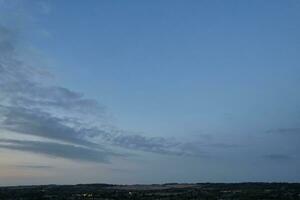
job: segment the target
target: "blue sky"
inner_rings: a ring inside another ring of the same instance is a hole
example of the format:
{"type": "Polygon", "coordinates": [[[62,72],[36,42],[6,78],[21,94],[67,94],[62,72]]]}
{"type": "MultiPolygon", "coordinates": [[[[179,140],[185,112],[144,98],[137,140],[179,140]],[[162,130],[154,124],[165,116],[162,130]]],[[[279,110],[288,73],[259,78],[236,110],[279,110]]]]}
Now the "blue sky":
{"type": "Polygon", "coordinates": [[[94,182],[133,183],[224,181],[300,181],[297,171],[299,167],[300,101],[299,87],[300,81],[300,23],[299,0],[279,1],[96,1],[20,1],[1,1],[0,6],[0,46],[1,56],[0,75],[1,119],[0,152],[4,157],[0,158],[1,178],[0,184],[63,183],[94,182]],[[39,178],[42,172],[46,177],[39,178]],[[29,157],[25,162],[23,156],[29,157]]]}

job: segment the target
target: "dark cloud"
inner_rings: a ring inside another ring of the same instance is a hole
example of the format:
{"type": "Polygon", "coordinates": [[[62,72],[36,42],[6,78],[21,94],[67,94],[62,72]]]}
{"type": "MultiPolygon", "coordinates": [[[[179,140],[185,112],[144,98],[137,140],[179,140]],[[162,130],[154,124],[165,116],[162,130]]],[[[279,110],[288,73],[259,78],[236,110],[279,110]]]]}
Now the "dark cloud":
{"type": "Polygon", "coordinates": [[[268,160],[277,161],[287,161],[292,159],[292,157],[288,155],[280,154],[267,154],[269,155],[264,155],[263,157],[268,160]]]}
{"type": "Polygon", "coordinates": [[[65,158],[74,160],[94,162],[105,163],[109,161],[109,156],[116,156],[118,155],[108,151],[102,151],[94,149],[83,147],[73,145],[57,143],[53,142],[33,141],[29,140],[18,140],[4,139],[0,139],[0,148],[30,152],[37,153],[49,156],[65,158]]]}
{"type": "Polygon", "coordinates": [[[0,45],[1,57],[12,56],[10,55],[14,52],[15,48],[14,48],[16,40],[16,32],[9,29],[5,27],[0,25],[0,45]]]}
{"type": "Polygon", "coordinates": [[[215,148],[228,149],[242,147],[240,145],[234,144],[220,143],[213,143],[208,146],[215,148]]]}
{"type": "Polygon", "coordinates": [[[66,124],[66,119],[51,116],[50,114],[36,109],[29,109],[18,107],[4,107],[0,107],[0,112],[5,118],[0,125],[1,128],[19,133],[37,136],[67,142],[80,145],[96,147],[100,145],[85,140],[85,131],[67,126],[66,124]]]}
{"type": "Polygon", "coordinates": [[[13,167],[21,169],[50,169],[54,168],[53,166],[49,165],[14,165],[10,167],[13,167]]]}
{"type": "Polygon", "coordinates": [[[300,128],[280,128],[276,129],[272,129],[267,131],[267,133],[272,133],[286,135],[300,135],[300,128]]]}
{"type": "Polygon", "coordinates": [[[168,139],[160,137],[146,137],[139,135],[120,135],[106,134],[103,138],[112,144],[126,148],[136,150],[145,151],[162,154],[180,155],[185,154],[190,154],[187,152],[183,151],[182,147],[181,149],[182,144],[171,139],[168,139]]]}

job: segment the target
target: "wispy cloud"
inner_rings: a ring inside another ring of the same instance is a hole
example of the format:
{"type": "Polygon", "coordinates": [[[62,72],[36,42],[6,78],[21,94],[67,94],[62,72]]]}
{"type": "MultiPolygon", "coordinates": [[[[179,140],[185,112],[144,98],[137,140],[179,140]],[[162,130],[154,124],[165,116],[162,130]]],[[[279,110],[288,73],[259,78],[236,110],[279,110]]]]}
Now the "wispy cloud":
{"type": "Polygon", "coordinates": [[[49,156],[65,158],[74,160],[94,162],[105,163],[109,161],[109,156],[117,156],[117,154],[107,151],[102,151],[94,149],[83,147],[67,144],[58,143],[54,142],[46,142],[38,141],[24,140],[0,139],[0,148],[4,148],[14,150],[24,151],[41,154],[49,156]]]}
{"type": "Polygon", "coordinates": [[[276,129],[271,129],[266,132],[268,133],[272,133],[286,135],[300,135],[300,128],[280,128],[276,129]]]}
{"type": "Polygon", "coordinates": [[[18,133],[32,135],[71,143],[79,145],[92,146],[96,147],[96,144],[85,140],[85,136],[86,131],[70,127],[66,125],[68,119],[65,119],[52,116],[50,113],[44,112],[39,109],[30,109],[22,107],[2,106],[0,109],[0,113],[6,118],[2,120],[0,127],[7,130],[13,131],[18,133]]]}
{"type": "Polygon", "coordinates": [[[52,9],[52,8],[48,2],[44,1],[39,1],[38,3],[37,1],[37,6],[41,14],[45,14],[46,15],[51,13],[52,9]]]}
{"type": "Polygon", "coordinates": [[[51,139],[57,141],[57,143],[38,142],[30,141],[12,141],[8,144],[1,144],[2,148],[35,152],[72,159],[103,161],[113,154],[105,150],[105,145],[113,146],[126,149],[171,155],[202,155],[202,150],[198,145],[169,138],[159,137],[148,137],[137,134],[130,133],[107,123],[106,108],[95,100],[86,98],[81,94],[64,87],[47,84],[45,72],[38,67],[30,65],[20,58],[17,52],[17,35],[14,31],[3,26],[0,26],[0,118],[0,128],[21,134],[37,136],[43,138],[51,139]],[[69,143],[68,145],[59,143],[60,142],[69,143]]]}
{"type": "Polygon", "coordinates": [[[21,169],[50,169],[54,168],[53,166],[49,165],[30,165],[25,164],[21,165],[14,165],[10,166],[13,167],[21,169]]]}

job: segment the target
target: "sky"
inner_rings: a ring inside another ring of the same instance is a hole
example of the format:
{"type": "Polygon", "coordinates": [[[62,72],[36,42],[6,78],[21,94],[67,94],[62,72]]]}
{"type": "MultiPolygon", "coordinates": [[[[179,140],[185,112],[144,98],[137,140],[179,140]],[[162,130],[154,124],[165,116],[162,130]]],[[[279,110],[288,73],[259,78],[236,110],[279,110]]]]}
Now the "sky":
{"type": "Polygon", "coordinates": [[[0,185],[65,184],[91,183],[142,184],[177,182],[250,182],[255,181],[278,182],[300,182],[300,154],[300,0],[240,0],[213,0],[189,1],[177,0],[151,1],[141,0],[119,1],[99,0],[78,1],[44,0],[0,0],[0,185]]]}

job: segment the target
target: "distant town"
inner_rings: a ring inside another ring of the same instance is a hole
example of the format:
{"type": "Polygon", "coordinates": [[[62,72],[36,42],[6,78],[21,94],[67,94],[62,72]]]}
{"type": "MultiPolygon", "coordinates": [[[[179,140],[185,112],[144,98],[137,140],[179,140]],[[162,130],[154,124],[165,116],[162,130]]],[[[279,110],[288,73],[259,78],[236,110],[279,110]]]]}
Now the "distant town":
{"type": "Polygon", "coordinates": [[[67,200],[125,200],[129,199],[142,200],[300,200],[300,183],[236,183],[232,184],[218,183],[205,183],[189,184],[167,183],[169,184],[139,185],[121,185],[99,184],[60,185],[25,186],[5,187],[0,187],[0,200],[67,200]]]}

